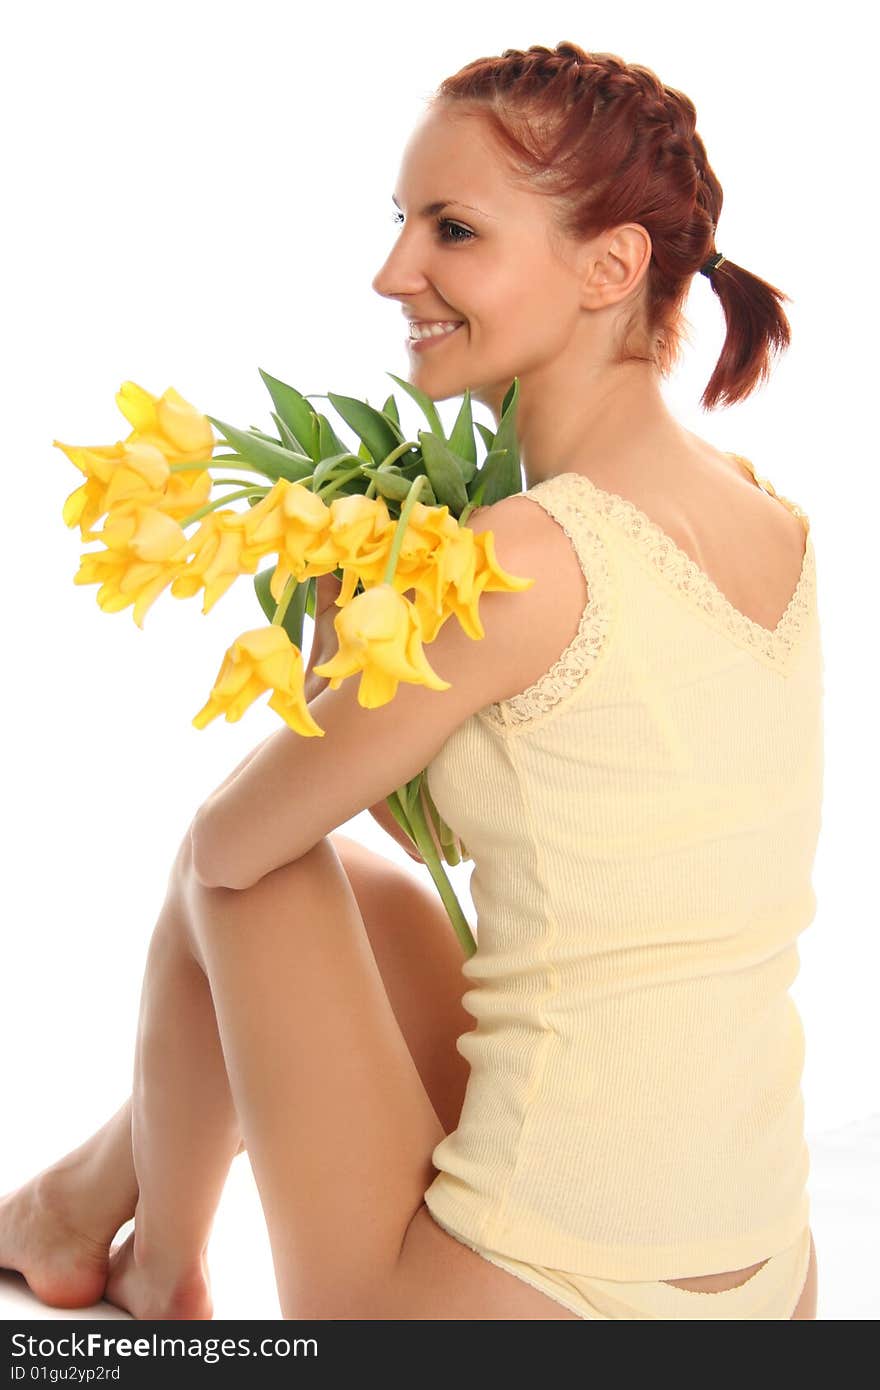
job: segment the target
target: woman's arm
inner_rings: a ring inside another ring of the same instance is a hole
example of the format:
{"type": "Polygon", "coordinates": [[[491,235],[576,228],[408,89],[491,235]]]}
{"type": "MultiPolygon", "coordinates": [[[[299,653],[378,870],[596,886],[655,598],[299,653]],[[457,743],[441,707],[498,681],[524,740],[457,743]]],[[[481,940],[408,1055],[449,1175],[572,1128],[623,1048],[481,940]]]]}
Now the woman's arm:
{"type": "MultiPolygon", "coordinates": [[[[376,705],[361,705],[359,684],[353,679],[332,679],[309,707],[324,737],[304,737],[284,725],[224,790],[210,799],[197,811],[193,836],[195,875],[205,886],[247,889],[277,869],[307,856],[329,833],[424,772],[455,730],[487,704],[511,697],[545,671],[560,651],[559,628],[570,642],[570,615],[560,600],[553,569],[546,584],[548,541],[523,521],[521,507],[534,506],[513,494],[488,509],[494,519],[495,552],[499,568],[512,577],[526,576],[514,600],[507,591],[480,592],[481,640],[459,621],[444,622],[430,645],[432,678],[398,681],[393,698],[376,705]]],[[[559,536],[559,525],[547,518],[559,536]]],[[[326,674],[321,663],[315,673],[326,674]]]]}
{"type": "MultiPolygon", "coordinates": [[[[312,666],[330,658],[326,656],[318,656],[313,642],[307,669],[304,678],[304,693],[307,705],[312,702],[328,685],[328,679],[315,675],[312,666]]],[[[244,769],[264,746],[273,735],[269,735],[250,751],[216,788],[212,795],[217,794],[229,785],[244,769]]]]}
{"type": "MultiPolygon", "coordinates": [[[[316,676],[313,667],[329,660],[336,648],[335,629],[331,626],[334,615],[333,601],[342,587],[336,577],[320,576],[318,585],[316,623],[307,666],[304,677],[304,695],[308,705],[329,685],[329,678],[316,676]]],[[[381,827],[418,863],[425,863],[414,843],[398,823],[388,807],[387,800],[383,799],[369,808],[369,812],[381,827]]]]}
{"type": "Polygon", "coordinates": [[[217,787],[211,795],[215,795],[228,786],[250,762],[253,758],[263,747],[271,735],[270,735],[249,751],[246,755],[240,762],[226,777],[217,787]]]}
{"type": "MultiPolygon", "coordinates": [[[[385,799],[369,808],[370,813],[381,827],[415,860],[420,863],[424,862],[414,843],[398,823],[390,811],[385,799]]],[[[328,654],[319,656],[316,649],[317,644],[313,642],[306,672],[304,678],[304,695],[308,705],[328,686],[328,678],[315,675],[312,666],[330,658],[328,654]]],[[[256,755],[268,740],[271,735],[253,748],[215,789],[217,794],[231,783],[256,755]]]]}

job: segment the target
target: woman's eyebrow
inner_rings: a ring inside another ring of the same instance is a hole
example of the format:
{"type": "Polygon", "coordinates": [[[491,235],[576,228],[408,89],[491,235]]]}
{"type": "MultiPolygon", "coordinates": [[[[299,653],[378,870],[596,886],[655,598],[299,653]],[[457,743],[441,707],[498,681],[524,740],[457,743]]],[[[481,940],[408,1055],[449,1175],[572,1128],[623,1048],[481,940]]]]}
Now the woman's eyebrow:
{"type": "MultiPolygon", "coordinates": [[[[434,216],[450,205],[467,208],[487,217],[493,216],[484,212],[480,208],[450,199],[446,199],[427,204],[421,209],[420,216],[425,217],[434,216]]],[[[394,193],[391,194],[392,200],[396,207],[400,210],[400,204],[394,193]]]]}

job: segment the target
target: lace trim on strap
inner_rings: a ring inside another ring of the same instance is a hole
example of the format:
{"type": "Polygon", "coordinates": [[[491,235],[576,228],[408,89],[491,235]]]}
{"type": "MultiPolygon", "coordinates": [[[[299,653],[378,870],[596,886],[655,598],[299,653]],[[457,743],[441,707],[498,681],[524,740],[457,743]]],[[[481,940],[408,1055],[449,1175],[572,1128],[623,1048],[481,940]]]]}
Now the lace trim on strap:
{"type": "Polygon", "coordinates": [[[605,648],[613,615],[612,581],[605,541],[593,527],[591,515],[570,492],[563,501],[558,499],[552,487],[562,475],[554,475],[522,494],[538,502],[559,524],[571,542],[587,581],[588,597],[575,635],[549,670],[523,691],[503,701],[496,702],[479,711],[480,717],[495,729],[509,731],[518,729],[549,713],[574,694],[605,648]]]}
{"type": "Polygon", "coordinates": [[[775,497],[793,513],[802,519],[805,529],[809,534],[810,524],[809,518],[799,505],[790,499],[777,492],[771,481],[758,475],[752,462],[747,457],[736,454],[728,455],[745,466],[758,486],[764,491],[775,497]]]}
{"type": "Polygon", "coordinates": [[[801,572],[795,589],[776,627],[771,631],[738,610],[708,575],[667,533],[629,500],[600,488],[582,473],[565,473],[555,477],[575,479],[575,488],[581,488],[594,513],[618,527],[674,589],[686,596],[734,640],[772,664],[784,667],[790,658],[812,613],[816,582],[814,553],[808,515],[796,504],[778,494],[768,481],[758,478],[748,460],[742,459],[759,485],[776,497],[802,520],[807,535],[801,572]]]}

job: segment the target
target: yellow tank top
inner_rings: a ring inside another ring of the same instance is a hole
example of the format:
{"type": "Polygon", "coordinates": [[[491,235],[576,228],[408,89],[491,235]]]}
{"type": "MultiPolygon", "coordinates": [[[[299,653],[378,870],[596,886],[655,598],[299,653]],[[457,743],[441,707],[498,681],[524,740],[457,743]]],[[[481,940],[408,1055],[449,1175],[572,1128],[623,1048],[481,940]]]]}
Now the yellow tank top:
{"type": "MultiPolygon", "coordinates": [[[[589,595],[575,637],[550,670],[520,695],[482,708],[454,731],[428,766],[428,783],[438,809],[472,854],[477,952],[463,962],[464,1006],[476,1022],[455,1044],[471,1066],[460,1121],[432,1152],[437,1173],[424,1195],[431,1213],[460,1237],[520,1260],[616,1280],[674,1279],[745,1267],[789,1246],[810,1219],[801,1081],[805,1038],[797,1008],[788,991],[799,969],[797,938],[816,914],[811,871],[820,827],[823,771],[823,663],[816,600],[816,570],[809,518],[787,498],[778,499],[803,520],[806,535],[801,577],[782,618],[771,632],[738,611],[702,569],[632,502],[598,488],[584,475],[564,472],[524,493],[556,519],[576,549],[589,595]]],[[[743,460],[764,490],[780,495],[743,460]]]]}

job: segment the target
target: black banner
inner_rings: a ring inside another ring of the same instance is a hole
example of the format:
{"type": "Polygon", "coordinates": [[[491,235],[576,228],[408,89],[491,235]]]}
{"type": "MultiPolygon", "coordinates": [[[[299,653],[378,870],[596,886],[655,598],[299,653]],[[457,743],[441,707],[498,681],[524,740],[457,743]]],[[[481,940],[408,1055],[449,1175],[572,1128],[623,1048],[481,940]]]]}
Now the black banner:
{"type": "Polygon", "coordinates": [[[38,1385],[146,1387],[153,1390],[168,1378],[169,1390],[183,1383],[187,1387],[220,1386],[222,1378],[255,1388],[279,1386],[292,1390],[300,1383],[318,1382],[318,1364],[335,1373],[352,1370],[359,1379],[399,1371],[418,1377],[421,1373],[448,1377],[450,1385],[473,1374],[474,1341],[483,1341],[495,1371],[527,1372],[530,1349],[535,1351],[534,1372],[546,1372],[547,1358],[562,1350],[560,1324],[556,1321],[553,1341],[525,1335],[522,1322],[512,1336],[509,1320],[500,1332],[479,1335],[485,1321],[445,1322],[440,1327],[424,1321],[294,1321],[278,1320],[140,1321],[139,1328],[115,1320],[73,1321],[67,1319],[0,1322],[0,1389],[38,1385]]]}

